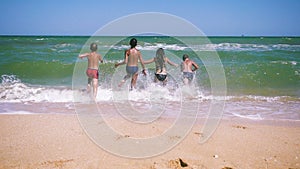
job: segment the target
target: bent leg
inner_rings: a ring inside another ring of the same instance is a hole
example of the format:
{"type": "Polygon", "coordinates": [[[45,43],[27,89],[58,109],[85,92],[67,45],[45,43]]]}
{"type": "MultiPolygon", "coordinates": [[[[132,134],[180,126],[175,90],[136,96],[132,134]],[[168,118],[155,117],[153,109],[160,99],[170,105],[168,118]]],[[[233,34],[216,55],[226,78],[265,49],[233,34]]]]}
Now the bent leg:
{"type": "Polygon", "coordinates": [[[130,75],[128,74],[124,76],[123,80],[121,80],[121,81],[118,85],[118,87],[122,87],[122,86],[126,81],[126,80],[130,78],[130,75]]]}
{"type": "Polygon", "coordinates": [[[87,91],[87,93],[90,93],[92,84],[92,78],[88,77],[87,91]]]}
{"type": "Polygon", "coordinates": [[[93,79],[93,95],[94,99],[96,99],[98,87],[98,79],[93,79]]]}
{"type": "Polygon", "coordinates": [[[183,81],[186,86],[187,84],[188,86],[189,82],[188,78],[183,78],[183,81]]]}
{"type": "Polygon", "coordinates": [[[131,85],[131,90],[133,87],[136,88],[137,76],[138,78],[138,73],[136,73],[132,76],[131,85]]]}

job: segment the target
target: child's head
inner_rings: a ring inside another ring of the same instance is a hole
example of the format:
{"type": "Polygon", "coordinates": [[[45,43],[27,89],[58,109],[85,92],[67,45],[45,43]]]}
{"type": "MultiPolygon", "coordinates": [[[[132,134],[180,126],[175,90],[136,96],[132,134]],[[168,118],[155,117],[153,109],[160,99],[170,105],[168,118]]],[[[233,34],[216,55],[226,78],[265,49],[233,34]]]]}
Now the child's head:
{"type": "Polygon", "coordinates": [[[183,57],[183,61],[184,61],[188,58],[190,57],[186,54],[184,54],[183,57]]]}
{"type": "Polygon", "coordinates": [[[93,52],[97,51],[97,44],[96,43],[92,43],[90,46],[90,50],[93,52]]]}
{"type": "Polygon", "coordinates": [[[130,43],[129,43],[131,47],[132,48],[136,47],[137,43],[137,40],[134,38],[133,37],[130,41],[130,43]]]}

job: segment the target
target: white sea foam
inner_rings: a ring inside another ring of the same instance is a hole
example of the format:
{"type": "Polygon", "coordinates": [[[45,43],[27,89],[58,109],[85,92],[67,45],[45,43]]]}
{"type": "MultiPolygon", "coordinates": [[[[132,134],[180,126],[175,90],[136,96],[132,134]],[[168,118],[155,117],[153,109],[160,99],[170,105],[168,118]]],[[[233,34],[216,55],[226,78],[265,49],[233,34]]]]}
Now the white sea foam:
{"type": "Polygon", "coordinates": [[[6,85],[1,85],[0,88],[0,101],[5,102],[26,102],[30,101],[35,102],[68,102],[72,101],[72,91],[67,89],[54,89],[42,87],[36,87],[28,86],[22,83],[14,83],[16,84],[6,85]]]}
{"type": "Polygon", "coordinates": [[[236,113],[232,113],[233,115],[240,118],[244,118],[254,120],[263,120],[263,119],[260,114],[250,114],[244,115],[236,113]]]}
{"type": "Polygon", "coordinates": [[[1,84],[3,85],[7,85],[16,83],[20,83],[22,81],[19,79],[14,75],[9,75],[3,74],[5,75],[1,75],[1,84]]]}
{"type": "MultiPolygon", "coordinates": [[[[269,102],[279,102],[300,101],[300,98],[288,96],[259,96],[253,95],[231,96],[215,96],[208,94],[203,94],[208,92],[203,90],[198,87],[193,88],[168,85],[165,87],[154,83],[150,83],[145,86],[129,92],[127,87],[114,89],[101,86],[98,87],[98,91],[96,99],[98,101],[122,101],[126,100],[137,101],[143,101],[147,102],[152,101],[181,101],[185,99],[191,99],[201,101],[199,102],[216,100],[233,101],[269,102]]],[[[72,90],[71,87],[60,87],[34,86],[23,83],[15,75],[2,75],[1,78],[2,82],[0,85],[0,102],[74,102],[89,101],[90,99],[88,94],[85,90],[85,86],[79,89],[72,90]]]]}
{"type": "MultiPolygon", "coordinates": [[[[89,95],[86,91],[84,85],[82,88],[73,90],[69,87],[58,87],[36,86],[28,85],[22,82],[14,76],[5,76],[5,77],[0,85],[0,102],[66,102],[87,102],[91,100],[89,95]]],[[[171,86],[163,87],[159,85],[151,83],[145,88],[129,91],[128,88],[116,89],[108,88],[100,86],[98,87],[98,91],[96,99],[98,101],[127,101],[125,100],[150,102],[153,101],[181,101],[181,99],[189,98],[203,100],[208,99],[205,97],[199,97],[199,92],[194,92],[187,90],[183,90],[183,88],[175,88],[171,86]]]]}
{"type": "Polygon", "coordinates": [[[40,41],[47,40],[49,38],[38,38],[35,40],[40,41]]]}
{"type": "MultiPolygon", "coordinates": [[[[134,90],[129,92],[125,89],[113,91],[112,89],[105,88],[101,86],[98,87],[98,91],[96,99],[98,101],[123,101],[127,100],[136,101],[143,101],[147,102],[152,101],[180,101],[184,99],[195,99],[201,102],[206,101],[219,100],[230,101],[241,101],[264,102],[281,102],[296,101],[300,101],[299,99],[293,97],[287,96],[277,96],[273,97],[248,95],[242,96],[218,96],[206,95],[198,90],[194,91],[184,90],[184,88],[170,89],[162,87],[152,86],[151,85],[144,89],[134,90]]],[[[25,84],[21,83],[15,83],[8,85],[0,85],[0,102],[74,102],[89,101],[90,99],[88,93],[84,90],[81,89],[77,90],[72,90],[71,88],[61,87],[53,87],[29,86],[25,84]]]]}
{"type": "Polygon", "coordinates": [[[75,44],[67,43],[60,43],[62,44],[57,44],[53,46],[56,48],[61,48],[72,47],[77,46],[75,44]]]}
{"type": "MultiPolygon", "coordinates": [[[[158,49],[159,48],[163,48],[166,50],[170,50],[179,51],[191,49],[195,51],[268,51],[275,50],[296,51],[300,51],[300,45],[278,44],[274,45],[270,44],[248,44],[232,43],[202,44],[195,45],[177,44],[155,43],[144,43],[146,44],[136,46],[138,49],[147,51],[148,50],[154,51],[158,49]]],[[[124,50],[129,48],[129,46],[127,45],[116,45],[114,46],[102,46],[105,48],[110,48],[118,50],[124,50]]]]}
{"type": "Polygon", "coordinates": [[[287,65],[289,64],[294,66],[298,64],[298,62],[296,61],[288,61],[279,60],[275,61],[271,61],[270,63],[276,64],[280,64],[287,65]]]}
{"type": "Polygon", "coordinates": [[[0,115],[24,115],[33,114],[37,114],[35,113],[34,113],[26,111],[10,111],[8,112],[0,112],[0,115]]]}
{"type": "MultiPolygon", "coordinates": [[[[116,103],[120,102],[127,103],[127,101],[131,101],[135,103],[139,103],[141,107],[146,107],[146,109],[151,109],[151,105],[157,103],[164,105],[181,104],[181,101],[186,100],[192,101],[196,104],[199,103],[200,109],[203,116],[207,113],[209,104],[215,101],[225,101],[224,117],[235,117],[253,120],[273,119],[282,119],[299,120],[299,106],[300,98],[288,96],[256,96],[252,95],[234,96],[214,96],[202,93],[200,88],[195,88],[191,89],[187,87],[179,87],[175,88],[167,85],[166,87],[151,83],[146,87],[131,91],[128,91],[128,87],[125,86],[119,89],[112,89],[99,86],[96,100],[99,104],[106,103],[116,103]]],[[[4,107],[1,108],[0,114],[32,114],[32,112],[26,110],[16,108],[8,109],[5,107],[6,102],[9,105],[16,103],[26,103],[17,105],[22,106],[45,104],[54,105],[50,103],[62,103],[62,104],[66,110],[74,110],[73,102],[78,103],[91,103],[91,99],[86,91],[84,86],[80,89],[72,90],[71,88],[63,87],[30,86],[23,83],[13,75],[2,76],[2,82],[0,85],[0,102],[4,107]]],[[[38,112],[43,112],[41,108],[38,112]]],[[[53,112],[57,111],[54,107],[53,112]]]]}

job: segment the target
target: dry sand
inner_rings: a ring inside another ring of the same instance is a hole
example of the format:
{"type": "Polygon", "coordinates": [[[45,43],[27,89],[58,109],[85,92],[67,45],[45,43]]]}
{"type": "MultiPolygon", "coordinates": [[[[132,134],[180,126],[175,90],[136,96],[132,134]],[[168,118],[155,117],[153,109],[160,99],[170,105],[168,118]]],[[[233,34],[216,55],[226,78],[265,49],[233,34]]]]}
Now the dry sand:
{"type": "Polygon", "coordinates": [[[0,168],[38,168],[42,169],[55,168],[78,169],[94,169],[98,168],[119,169],[161,169],[165,168],[226,169],[300,169],[300,122],[260,121],[234,120],[222,120],[218,128],[209,140],[203,144],[199,144],[200,130],[203,123],[199,120],[185,139],[179,144],[171,150],[161,155],[155,157],[143,159],[129,159],[113,155],[103,150],[90,140],[81,127],[79,123],[76,115],[50,114],[39,114],[35,115],[0,115],[0,133],[1,137],[0,156],[0,168]]]}

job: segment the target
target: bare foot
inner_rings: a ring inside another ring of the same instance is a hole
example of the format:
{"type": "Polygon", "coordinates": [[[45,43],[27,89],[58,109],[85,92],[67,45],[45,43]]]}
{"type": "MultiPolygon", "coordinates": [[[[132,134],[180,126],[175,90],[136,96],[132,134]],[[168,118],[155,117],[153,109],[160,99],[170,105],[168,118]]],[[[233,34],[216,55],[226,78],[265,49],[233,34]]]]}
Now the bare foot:
{"type": "Polygon", "coordinates": [[[122,87],[122,86],[125,82],[123,79],[118,85],[118,87],[122,87]]]}

